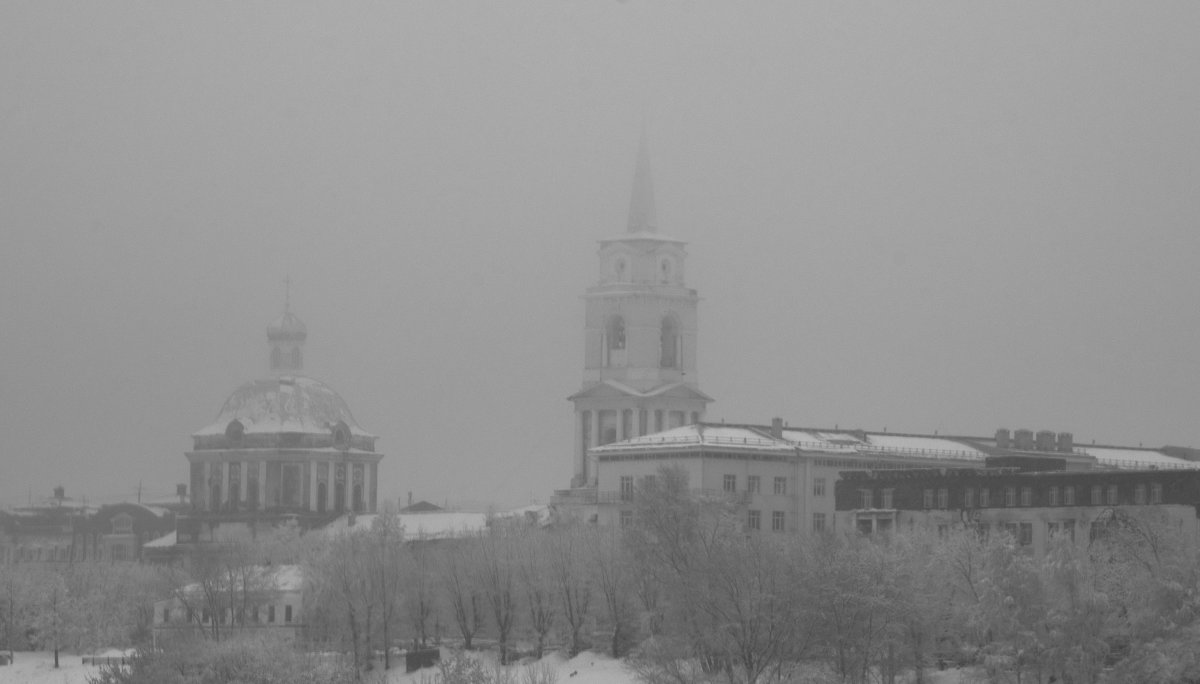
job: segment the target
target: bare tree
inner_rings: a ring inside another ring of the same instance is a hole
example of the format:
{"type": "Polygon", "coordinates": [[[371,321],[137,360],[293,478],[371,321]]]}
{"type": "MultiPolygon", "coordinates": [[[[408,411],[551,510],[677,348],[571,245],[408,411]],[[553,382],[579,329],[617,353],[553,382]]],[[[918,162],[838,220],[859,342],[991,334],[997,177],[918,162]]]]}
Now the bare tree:
{"type": "Polygon", "coordinates": [[[473,565],[473,539],[448,541],[443,548],[442,561],[442,574],[443,586],[457,626],[464,642],[464,648],[470,650],[473,646],[473,638],[481,627],[482,619],[481,593],[476,583],[473,565]]]}
{"type": "Polygon", "coordinates": [[[583,650],[582,629],[589,617],[592,601],[592,590],[590,573],[587,564],[587,531],[579,526],[573,525],[550,532],[548,548],[548,567],[551,585],[561,607],[561,614],[570,632],[569,655],[574,656],[583,650]]]}
{"type": "Polygon", "coordinates": [[[475,568],[476,580],[487,602],[497,630],[500,665],[507,665],[509,640],[517,614],[517,593],[516,580],[517,570],[515,537],[505,528],[493,525],[491,529],[473,541],[477,544],[477,550],[475,568]]]}
{"type": "Polygon", "coordinates": [[[525,528],[517,540],[520,549],[517,555],[517,574],[522,588],[529,617],[529,624],[536,637],[536,658],[541,659],[544,654],[546,639],[556,620],[558,602],[555,595],[550,571],[549,554],[550,537],[542,530],[534,528],[525,528]]]}

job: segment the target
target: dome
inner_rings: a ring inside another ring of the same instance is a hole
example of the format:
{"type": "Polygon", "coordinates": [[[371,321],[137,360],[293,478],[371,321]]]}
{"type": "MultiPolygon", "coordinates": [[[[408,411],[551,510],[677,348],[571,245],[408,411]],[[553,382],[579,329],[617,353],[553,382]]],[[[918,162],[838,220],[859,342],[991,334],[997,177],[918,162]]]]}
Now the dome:
{"type": "Polygon", "coordinates": [[[357,425],[344,399],[330,387],[319,380],[300,376],[283,376],[275,378],[255,380],[244,384],[234,391],[225,402],[215,422],[195,433],[194,437],[226,436],[231,423],[236,420],[242,427],[234,429],[235,437],[280,434],[302,434],[331,436],[340,423],[354,437],[375,438],[357,425]]]}
{"type": "Polygon", "coordinates": [[[269,340],[283,339],[298,340],[302,340],[306,339],[307,333],[306,325],[295,314],[290,311],[285,311],[282,315],[268,326],[267,335],[269,340]]]}

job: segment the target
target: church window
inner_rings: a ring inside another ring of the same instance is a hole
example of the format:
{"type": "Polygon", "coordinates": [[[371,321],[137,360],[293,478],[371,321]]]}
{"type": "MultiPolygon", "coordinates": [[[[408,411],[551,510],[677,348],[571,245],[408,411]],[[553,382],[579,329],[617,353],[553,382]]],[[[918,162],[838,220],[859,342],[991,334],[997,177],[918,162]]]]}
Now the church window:
{"type": "Polygon", "coordinates": [[[361,512],[364,510],[363,501],[363,484],[355,484],[353,488],[353,510],[356,512],[361,512]]]}
{"type": "Polygon", "coordinates": [[[622,439],[629,439],[635,435],[632,434],[633,426],[632,427],[633,418],[632,409],[626,409],[622,411],[622,439]]]}
{"type": "Polygon", "coordinates": [[[350,443],[350,435],[348,425],[342,421],[340,421],[333,427],[332,436],[334,446],[340,448],[347,448],[350,443]]]}
{"type": "Polygon", "coordinates": [[[217,483],[210,484],[210,494],[209,511],[219,511],[221,507],[221,485],[217,483]]]}
{"type": "Polygon", "coordinates": [[[664,259],[660,262],[661,282],[663,283],[667,283],[671,281],[673,267],[670,259],[664,259]]]}
{"type": "Polygon", "coordinates": [[[290,507],[295,507],[301,505],[301,468],[300,464],[284,464],[282,473],[283,485],[283,498],[282,505],[290,507]]]}
{"type": "Polygon", "coordinates": [[[661,320],[660,337],[660,368],[676,368],[680,366],[681,348],[681,338],[678,331],[678,325],[673,316],[666,316],[661,320]]]}
{"type": "Polygon", "coordinates": [[[605,445],[618,441],[617,411],[613,410],[603,410],[599,412],[599,445],[605,445]]]}
{"type": "Polygon", "coordinates": [[[623,319],[619,316],[614,316],[609,322],[607,329],[607,340],[609,351],[625,350],[625,325],[623,319]]]}
{"type": "Polygon", "coordinates": [[[644,410],[639,410],[639,436],[644,435],[648,433],[648,411],[644,410]]]}
{"type": "Polygon", "coordinates": [[[244,426],[240,421],[235,419],[230,422],[227,426],[225,433],[227,440],[234,444],[240,443],[244,435],[244,426]]]}
{"type": "Polygon", "coordinates": [[[293,607],[290,605],[285,605],[284,623],[291,623],[293,620],[293,607]]]}
{"type": "Polygon", "coordinates": [[[290,357],[290,365],[291,369],[296,370],[302,368],[302,353],[300,347],[295,347],[291,350],[290,357]]]}
{"type": "Polygon", "coordinates": [[[111,557],[113,561],[123,561],[128,560],[128,549],[126,545],[122,544],[117,544],[111,547],[111,557]]]}
{"type": "Polygon", "coordinates": [[[271,352],[271,366],[272,370],[278,370],[282,365],[282,351],[278,347],[274,347],[271,352]]]}
{"type": "Polygon", "coordinates": [[[655,431],[660,432],[664,430],[664,422],[663,420],[664,416],[664,412],[661,410],[655,410],[655,431]]]}
{"type": "Polygon", "coordinates": [[[324,481],[317,484],[317,513],[323,513],[326,511],[327,501],[327,485],[324,481]]]}

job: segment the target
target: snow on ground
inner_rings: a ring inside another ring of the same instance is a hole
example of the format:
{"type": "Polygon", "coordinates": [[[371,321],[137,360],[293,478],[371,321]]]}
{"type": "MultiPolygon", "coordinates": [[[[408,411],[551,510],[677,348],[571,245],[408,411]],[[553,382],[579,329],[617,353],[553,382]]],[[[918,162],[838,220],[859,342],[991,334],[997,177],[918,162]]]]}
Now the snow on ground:
{"type": "MultiPolygon", "coordinates": [[[[603,654],[584,652],[569,661],[560,655],[549,655],[540,662],[553,665],[558,673],[558,683],[563,684],[638,684],[632,672],[627,669],[622,662],[603,654]]],[[[405,674],[402,656],[400,665],[389,671],[386,681],[378,677],[365,680],[372,684],[419,684],[433,681],[433,676],[438,671],[436,667],[405,674]]],[[[477,653],[471,654],[489,660],[486,667],[488,671],[495,667],[495,654],[477,653]]],[[[522,671],[524,663],[511,666],[516,682],[523,682],[522,671]]],[[[451,657],[453,651],[442,649],[442,657],[451,657]]]]}
{"type": "Polygon", "coordinates": [[[99,666],[83,666],[81,655],[59,652],[60,669],[54,669],[54,657],[52,652],[16,652],[14,664],[7,666],[0,666],[0,683],[7,684],[86,684],[88,676],[99,674],[99,666]]]}

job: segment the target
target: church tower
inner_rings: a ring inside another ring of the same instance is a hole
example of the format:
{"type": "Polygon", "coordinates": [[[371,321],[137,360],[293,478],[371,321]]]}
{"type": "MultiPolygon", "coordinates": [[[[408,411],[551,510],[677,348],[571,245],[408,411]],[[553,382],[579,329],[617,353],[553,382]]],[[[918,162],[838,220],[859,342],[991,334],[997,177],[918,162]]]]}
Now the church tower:
{"type": "Polygon", "coordinates": [[[597,474],[586,457],[589,448],[701,421],[710,398],[697,387],[697,292],[685,286],[685,243],[658,232],[653,187],[646,136],[643,130],[638,152],[627,229],[622,235],[600,241],[598,282],[585,293],[585,358],[582,389],[570,397],[575,409],[574,488],[592,485],[597,474]]]}

